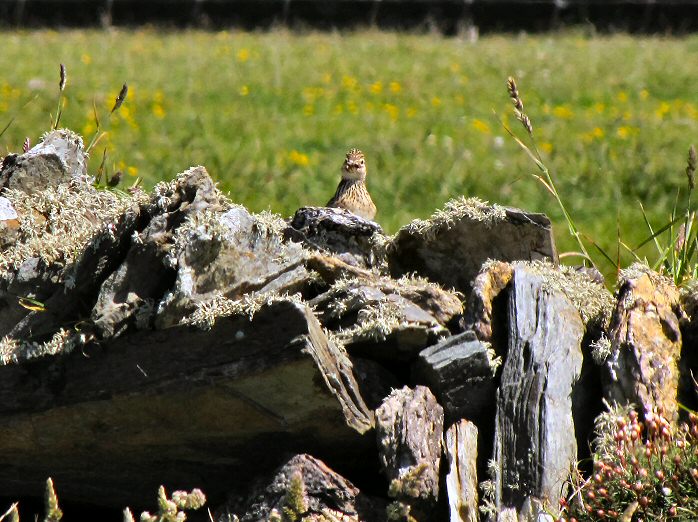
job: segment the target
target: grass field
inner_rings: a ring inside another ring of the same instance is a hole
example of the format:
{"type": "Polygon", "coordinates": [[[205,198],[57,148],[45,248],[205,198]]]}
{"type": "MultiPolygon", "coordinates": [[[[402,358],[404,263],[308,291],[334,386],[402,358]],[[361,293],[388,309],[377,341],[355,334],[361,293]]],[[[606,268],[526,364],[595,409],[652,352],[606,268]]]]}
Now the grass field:
{"type": "Polygon", "coordinates": [[[282,30],[264,33],[141,31],[3,32],[0,59],[0,129],[15,113],[17,118],[0,140],[0,153],[20,150],[26,135],[34,142],[48,127],[57,102],[59,62],[67,65],[68,81],[62,124],[83,134],[88,142],[94,133],[93,98],[108,136],[93,150],[91,168],[96,169],[107,145],[109,169],[125,171],[126,182],[141,175],[148,185],[202,163],[233,199],[255,210],[269,209],[287,215],[301,205],[323,205],[334,192],[345,149],[361,147],[367,155],[370,188],[379,209],[378,220],[390,233],[413,218],[427,216],[448,199],[463,194],[549,214],[556,223],[560,250],[575,249],[554,200],[531,175],[537,169],[502,128],[492,110],[518,132],[504,83],[509,74],[516,77],[541,150],[580,229],[615,255],[618,223],[623,240],[634,245],[647,235],[638,204],[641,200],[655,223],[667,221],[678,187],[685,187],[685,159],[689,144],[698,141],[698,37],[674,38],[616,36],[588,38],[581,32],[534,36],[487,36],[474,43],[437,36],[373,32],[293,34],[282,30]],[[129,83],[129,95],[121,110],[111,120],[106,116],[124,80],[129,83]]]}

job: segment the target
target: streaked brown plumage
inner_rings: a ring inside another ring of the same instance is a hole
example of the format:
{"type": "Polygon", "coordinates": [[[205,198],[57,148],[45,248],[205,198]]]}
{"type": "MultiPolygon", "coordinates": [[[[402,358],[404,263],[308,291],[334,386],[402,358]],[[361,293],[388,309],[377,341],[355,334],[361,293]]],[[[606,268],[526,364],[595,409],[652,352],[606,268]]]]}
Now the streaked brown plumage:
{"type": "Polygon", "coordinates": [[[346,155],[342,168],[342,178],[338,186],[334,197],[327,203],[327,207],[343,208],[364,219],[373,220],[376,214],[376,207],[371,198],[366,186],[366,177],[367,173],[364,154],[359,149],[351,149],[346,155]]]}

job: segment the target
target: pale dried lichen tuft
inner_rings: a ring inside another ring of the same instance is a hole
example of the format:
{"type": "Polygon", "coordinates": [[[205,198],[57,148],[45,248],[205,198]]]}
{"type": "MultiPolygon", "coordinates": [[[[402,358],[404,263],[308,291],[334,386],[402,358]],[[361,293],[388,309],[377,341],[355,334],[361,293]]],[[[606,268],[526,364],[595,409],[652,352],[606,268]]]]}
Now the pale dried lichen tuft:
{"type": "Polygon", "coordinates": [[[546,261],[516,261],[511,263],[513,267],[520,266],[525,266],[534,273],[540,275],[544,281],[543,288],[551,292],[560,292],[568,298],[578,311],[585,325],[592,323],[604,328],[608,326],[615,303],[612,294],[603,286],[591,280],[585,275],[568,266],[560,265],[558,266],[546,261]]]}
{"type": "Polygon", "coordinates": [[[490,205],[486,202],[474,197],[470,198],[460,197],[446,202],[444,209],[439,209],[427,220],[414,220],[401,229],[411,234],[419,235],[426,239],[432,239],[439,233],[452,227],[459,221],[465,218],[489,224],[501,222],[506,218],[506,209],[498,205],[490,205]]]}
{"type": "Polygon", "coordinates": [[[52,338],[45,342],[25,341],[19,340],[6,336],[0,340],[0,365],[15,364],[29,360],[35,359],[60,353],[70,353],[75,347],[83,344],[83,336],[71,330],[61,329],[53,334],[52,338]]]}
{"type": "Polygon", "coordinates": [[[73,181],[30,194],[16,190],[6,190],[3,195],[8,198],[20,217],[20,226],[17,241],[8,248],[0,252],[0,277],[19,268],[24,261],[31,258],[38,258],[47,264],[60,263],[67,265],[78,257],[92,238],[102,231],[113,229],[115,221],[129,208],[145,202],[145,196],[132,197],[115,191],[98,190],[90,185],[77,181],[73,181]]]}
{"type": "Polygon", "coordinates": [[[262,292],[246,294],[235,300],[228,298],[219,293],[209,299],[197,303],[195,311],[190,315],[182,319],[181,324],[193,326],[203,330],[210,330],[219,318],[236,315],[245,316],[252,320],[257,311],[264,306],[270,305],[277,302],[292,302],[299,305],[306,305],[300,294],[282,294],[262,292]]]}
{"type": "Polygon", "coordinates": [[[341,341],[345,342],[353,338],[368,339],[375,341],[381,341],[386,339],[388,335],[399,328],[404,323],[404,315],[401,307],[395,303],[386,300],[367,305],[359,310],[356,324],[349,328],[338,331],[337,336],[341,341]]]}

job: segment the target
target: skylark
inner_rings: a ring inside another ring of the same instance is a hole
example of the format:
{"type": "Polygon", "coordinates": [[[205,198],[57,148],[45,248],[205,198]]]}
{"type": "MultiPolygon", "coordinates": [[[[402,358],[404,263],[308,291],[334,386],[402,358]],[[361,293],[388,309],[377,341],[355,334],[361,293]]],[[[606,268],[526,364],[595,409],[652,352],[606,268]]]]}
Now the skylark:
{"type": "Polygon", "coordinates": [[[366,186],[366,179],[367,173],[364,154],[359,149],[351,149],[346,155],[342,168],[342,178],[332,199],[327,203],[327,207],[343,208],[356,215],[368,220],[373,220],[376,214],[376,207],[371,198],[366,186]]]}

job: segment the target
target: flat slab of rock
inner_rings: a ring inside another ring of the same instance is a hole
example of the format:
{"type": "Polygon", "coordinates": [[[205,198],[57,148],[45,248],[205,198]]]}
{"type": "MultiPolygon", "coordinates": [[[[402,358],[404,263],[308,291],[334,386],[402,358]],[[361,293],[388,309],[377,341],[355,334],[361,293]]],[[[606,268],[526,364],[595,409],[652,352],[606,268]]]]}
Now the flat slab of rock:
{"type": "Polygon", "coordinates": [[[531,214],[518,209],[490,206],[475,198],[468,199],[463,198],[448,202],[445,209],[437,212],[428,221],[416,220],[401,229],[387,247],[391,275],[398,276],[415,272],[448,288],[453,288],[466,294],[470,293],[474,279],[484,262],[489,259],[506,261],[521,260],[550,260],[556,262],[557,258],[550,221],[544,214],[531,214]]]}
{"type": "Polygon", "coordinates": [[[219,318],[208,331],[182,326],[127,335],[101,347],[92,345],[81,351],[0,367],[0,459],[8,464],[0,469],[0,489],[8,496],[34,495],[50,475],[59,484],[61,498],[105,505],[146,507],[160,483],[171,489],[200,487],[212,501],[249,482],[249,470],[262,471],[277,466],[285,452],[309,451],[351,469],[363,465],[357,457],[374,443],[361,435],[373,426],[373,416],[361,399],[347,356],[326,337],[309,308],[287,300],[261,307],[250,321],[248,315],[219,318]]]}
{"type": "Polygon", "coordinates": [[[377,223],[359,217],[343,209],[323,207],[304,207],[296,211],[285,232],[286,238],[303,243],[309,248],[325,251],[335,254],[348,264],[363,267],[372,267],[380,263],[384,256],[383,247],[385,240],[382,229],[377,223]]]}
{"type": "Polygon", "coordinates": [[[475,424],[465,419],[461,419],[455,423],[446,431],[444,439],[444,452],[448,465],[446,483],[450,514],[449,522],[475,522],[479,521],[478,485],[477,476],[478,430],[475,424]]]}
{"type": "Polygon", "coordinates": [[[545,285],[544,278],[524,267],[517,267],[514,272],[509,299],[509,344],[497,396],[494,458],[495,466],[495,504],[498,509],[512,508],[521,514],[523,509],[536,499],[556,504],[570,473],[577,461],[577,449],[572,411],[572,389],[580,375],[582,364],[581,342],[585,331],[583,322],[575,306],[560,292],[551,292],[545,285]]]}
{"type": "Polygon", "coordinates": [[[267,479],[254,489],[247,498],[234,498],[215,515],[214,519],[220,522],[228,522],[233,519],[242,522],[254,522],[272,520],[275,515],[279,520],[335,521],[340,522],[377,522],[385,520],[385,504],[365,496],[349,481],[329,468],[325,463],[307,454],[301,454],[295,456],[278,469],[273,476],[267,479]]]}
{"type": "Polygon", "coordinates": [[[439,475],[443,429],[443,410],[429,389],[421,385],[413,389],[405,387],[392,393],[376,411],[376,432],[381,466],[385,474],[390,481],[389,496],[397,500],[392,507],[397,512],[406,512],[419,520],[431,513],[439,497],[439,475]]]}
{"type": "Polygon", "coordinates": [[[622,404],[631,403],[638,407],[640,412],[651,411],[658,407],[666,419],[676,420],[678,415],[677,397],[679,380],[678,362],[681,354],[682,341],[679,320],[679,290],[667,279],[658,275],[639,265],[634,265],[622,274],[619,284],[617,305],[613,315],[610,329],[611,351],[604,364],[604,394],[608,400],[622,404]]]}
{"type": "Polygon", "coordinates": [[[414,365],[413,374],[415,381],[425,384],[434,392],[443,408],[448,419],[479,418],[490,411],[495,399],[497,384],[495,377],[497,370],[501,363],[489,347],[479,341],[474,332],[470,331],[449,337],[440,342],[421,351],[414,365]]]}
{"type": "Polygon", "coordinates": [[[334,331],[352,354],[383,361],[410,361],[425,347],[437,341],[439,337],[449,335],[448,324],[462,313],[462,305],[458,296],[424,280],[407,278],[397,281],[371,273],[355,273],[352,278],[339,280],[327,291],[310,301],[324,326],[334,331]]]}

